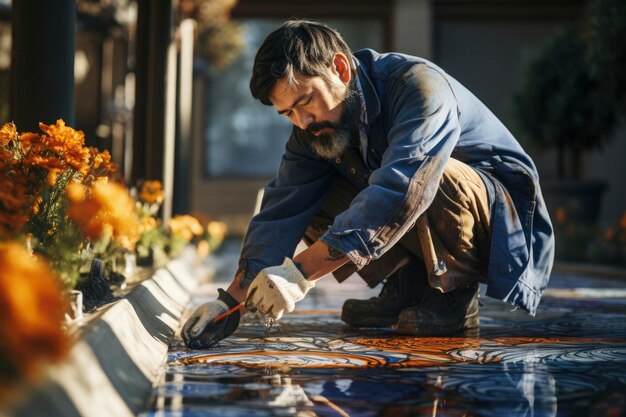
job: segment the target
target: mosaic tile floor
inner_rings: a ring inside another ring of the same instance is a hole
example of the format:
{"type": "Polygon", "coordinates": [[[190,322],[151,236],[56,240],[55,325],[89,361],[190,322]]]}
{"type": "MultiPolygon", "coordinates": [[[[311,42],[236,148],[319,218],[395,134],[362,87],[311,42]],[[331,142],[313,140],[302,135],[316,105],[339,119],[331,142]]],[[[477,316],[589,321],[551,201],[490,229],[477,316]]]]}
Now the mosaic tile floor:
{"type": "MultiPolygon", "coordinates": [[[[537,316],[533,318],[520,311],[511,312],[507,305],[482,297],[480,331],[449,338],[419,338],[396,335],[393,330],[349,328],[339,318],[341,305],[345,298],[366,298],[376,293],[353,277],[340,286],[331,279],[323,279],[294,312],[284,316],[266,336],[264,326],[255,317],[247,317],[234,335],[210,350],[187,351],[178,340],[171,348],[168,362],[144,417],[241,416],[584,416],[626,416],[626,281],[557,275],[553,278],[537,316]]],[[[190,308],[215,297],[217,284],[210,284],[201,289],[190,308]]]]}

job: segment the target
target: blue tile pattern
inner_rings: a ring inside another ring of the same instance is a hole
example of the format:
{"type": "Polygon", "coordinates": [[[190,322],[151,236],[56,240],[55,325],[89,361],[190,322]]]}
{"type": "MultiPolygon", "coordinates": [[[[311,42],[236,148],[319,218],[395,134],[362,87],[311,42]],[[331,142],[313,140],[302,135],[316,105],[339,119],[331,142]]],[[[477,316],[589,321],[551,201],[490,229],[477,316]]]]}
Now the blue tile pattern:
{"type": "MultiPolygon", "coordinates": [[[[530,317],[497,301],[482,298],[480,330],[447,338],[418,338],[399,335],[392,329],[357,329],[346,326],[339,319],[341,303],[348,297],[367,298],[373,294],[353,278],[340,286],[328,279],[318,285],[297,310],[276,323],[268,335],[258,319],[248,316],[234,335],[211,349],[200,351],[188,351],[178,341],[171,348],[167,365],[143,417],[242,416],[511,416],[626,416],[626,282],[612,279],[558,275],[553,277],[536,317],[530,317]]],[[[210,299],[216,284],[204,293],[210,299]]],[[[196,304],[207,300],[197,296],[196,304]]]]}

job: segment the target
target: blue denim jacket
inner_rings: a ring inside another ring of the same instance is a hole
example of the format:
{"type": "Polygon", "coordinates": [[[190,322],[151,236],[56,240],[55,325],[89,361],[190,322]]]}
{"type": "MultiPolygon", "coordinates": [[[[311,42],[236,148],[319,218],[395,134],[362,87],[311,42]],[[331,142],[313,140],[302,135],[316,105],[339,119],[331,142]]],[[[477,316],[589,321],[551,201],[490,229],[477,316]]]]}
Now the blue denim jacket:
{"type": "Polygon", "coordinates": [[[432,202],[448,158],[453,157],[475,168],[487,185],[491,204],[492,240],[487,277],[487,295],[514,304],[534,315],[542,293],[547,285],[553,262],[554,246],[553,230],[541,192],[535,165],[506,127],[470,92],[436,65],[424,59],[395,53],[382,54],[366,49],[355,53],[358,80],[368,116],[359,148],[364,167],[357,172],[340,159],[326,160],[318,157],[294,129],[288,142],[276,177],[266,186],[260,213],[253,218],[246,233],[238,270],[244,272],[241,286],[247,286],[262,268],[280,264],[285,256],[291,256],[314,215],[320,207],[334,176],[338,174],[364,182],[362,189],[346,211],[337,216],[321,240],[342,252],[359,268],[380,257],[400,239],[432,202]]]}

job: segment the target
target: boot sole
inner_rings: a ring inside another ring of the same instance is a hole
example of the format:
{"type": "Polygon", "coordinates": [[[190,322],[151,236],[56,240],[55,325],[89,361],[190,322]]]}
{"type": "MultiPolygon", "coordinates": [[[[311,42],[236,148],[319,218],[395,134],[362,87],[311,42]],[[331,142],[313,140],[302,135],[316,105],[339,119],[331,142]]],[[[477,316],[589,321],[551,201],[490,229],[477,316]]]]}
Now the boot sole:
{"type": "Polygon", "coordinates": [[[397,328],[399,333],[417,336],[450,336],[468,329],[479,328],[479,314],[466,318],[464,322],[445,326],[425,323],[419,320],[415,315],[411,315],[411,317],[406,317],[406,313],[399,318],[397,328]]]}

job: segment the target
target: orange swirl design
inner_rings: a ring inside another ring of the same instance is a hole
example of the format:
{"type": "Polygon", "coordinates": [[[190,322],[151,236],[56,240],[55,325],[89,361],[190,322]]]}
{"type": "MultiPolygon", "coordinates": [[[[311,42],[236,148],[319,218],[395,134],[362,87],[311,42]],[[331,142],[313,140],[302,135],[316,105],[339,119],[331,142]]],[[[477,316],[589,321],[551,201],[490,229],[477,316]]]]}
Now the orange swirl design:
{"type": "Polygon", "coordinates": [[[235,365],[247,368],[280,368],[284,367],[293,368],[366,368],[385,367],[389,362],[382,357],[342,352],[316,351],[266,351],[256,350],[247,352],[233,353],[207,354],[188,357],[178,360],[182,364],[198,364],[235,365]]]}

